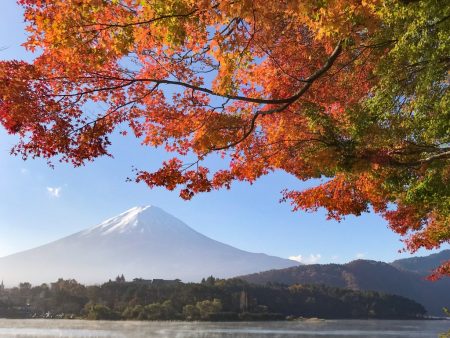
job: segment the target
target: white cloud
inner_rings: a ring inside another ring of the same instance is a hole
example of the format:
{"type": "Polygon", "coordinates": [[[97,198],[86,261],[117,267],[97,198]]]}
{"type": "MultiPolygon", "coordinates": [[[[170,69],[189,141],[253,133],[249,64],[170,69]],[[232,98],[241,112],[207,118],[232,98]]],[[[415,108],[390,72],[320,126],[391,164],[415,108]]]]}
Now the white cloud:
{"type": "Polygon", "coordinates": [[[296,256],[289,256],[288,259],[293,260],[298,262],[302,262],[302,255],[298,255],[296,256]]]}
{"type": "Polygon", "coordinates": [[[354,256],[358,259],[361,259],[365,257],[367,255],[364,253],[358,253],[354,256]]]}
{"type": "Polygon", "coordinates": [[[289,259],[305,264],[314,264],[318,263],[322,256],[320,255],[322,254],[311,254],[308,256],[304,257],[301,255],[294,256],[290,256],[289,259]]]}
{"type": "Polygon", "coordinates": [[[48,187],[46,188],[48,193],[51,197],[58,198],[61,196],[61,192],[62,188],[60,187],[48,187]]]}
{"type": "Polygon", "coordinates": [[[29,173],[28,169],[24,168],[21,168],[20,171],[20,173],[24,175],[29,173]]]}

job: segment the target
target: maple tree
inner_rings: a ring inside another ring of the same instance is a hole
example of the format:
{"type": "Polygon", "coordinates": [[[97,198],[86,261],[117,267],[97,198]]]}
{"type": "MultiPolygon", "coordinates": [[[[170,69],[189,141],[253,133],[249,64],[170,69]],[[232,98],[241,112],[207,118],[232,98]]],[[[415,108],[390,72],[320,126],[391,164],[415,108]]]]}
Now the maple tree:
{"type": "MultiPolygon", "coordinates": [[[[0,120],[7,131],[21,137],[11,152],[24,156],[55,157],[79,165],[109,153],[110,135],[125,124],[147,146],[162,146],[178,155],[153,172],[138,169],[135,180],[145,182],[150,187],[163,186],[171,190],[180,188],[180,197],[190,199],[194,194],[230,186],[236,180],[251,182],[275,170],[283,170],[301,180],[323,178],[323,184],[303,191],[283,191],[283,200],[289,200],[295,210],[314,211],[323,207],[328,211],[328,217],[339,220],[346,215],[358,215],[371,209],[385,218],[394,231],[404,236],[406,248],[412,252],[422,248],[436,248],[450,240],[450,97],[448,92],[450,53],[450,3],[436,0],[330,0],[326,1],[296,0],[272,1],[250,0],[18,0],[24,8],[29,36],[25,46],[39,54],[31,64],[20,61],[0,61],[0,120]],[[212,154],[220,154],[227,168],[214,171],[201,163],[212,154]],[[102,103],[106,109],[85,109],[93,103],[102,103]]],[[[450,274],[450,261],[441,265],[432,278],[450,274]]]]}

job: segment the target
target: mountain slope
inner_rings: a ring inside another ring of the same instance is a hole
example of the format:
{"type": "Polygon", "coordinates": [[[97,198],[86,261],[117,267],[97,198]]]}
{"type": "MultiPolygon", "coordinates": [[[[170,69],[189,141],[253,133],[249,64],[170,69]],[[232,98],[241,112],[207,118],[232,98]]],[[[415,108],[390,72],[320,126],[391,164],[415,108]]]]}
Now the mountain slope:
{"type": "Polygon", "coordinates": [[[400,269],[401,269],[418,273],[422,275],[427,275],[445,261],[450,260],[450,249],[444,250],[438,253],[432,254],[428,256],[422,257],[416,257],[408,258],[397,260],[390,264],[400,269]]]}
{"type": "Polygon", "coordinates": [[[358,290],[370,290],[403,296],[414,300],[424,305],[430,315],[443,316],[442,307],[448,307],[450,303],[450,282],[447,278],[436,282],[427,281],[422,275],[409,271],[401,270],[387,263],[364,260],[357,260],[346,264],[307,265],[278,270],[274,270],[243,276],[241,278],[249,282],[258,284],[275,283],[280,283],[289,285],[296,284],[323,284],[331,286],[348,288],[358,290]]]}
{"type": "Polygon", "coordinates": [[[139,277],[145,278],[180,279],[187,281],[197,281],[210,275],[223,278],[276,268],[284,268],[298,264],[293,261],[271,256],[243,251],[211,239],[195,231],[178,219],[158,207],[136,207],[125,212],[98,225],[46,245],[12,255],[0,259],[0,277],[9,285],[29,280],[34,284],[53,281],[60,277],[73,278],[85,283],[101,283],[122,273],[129,279],[139,277]]]}

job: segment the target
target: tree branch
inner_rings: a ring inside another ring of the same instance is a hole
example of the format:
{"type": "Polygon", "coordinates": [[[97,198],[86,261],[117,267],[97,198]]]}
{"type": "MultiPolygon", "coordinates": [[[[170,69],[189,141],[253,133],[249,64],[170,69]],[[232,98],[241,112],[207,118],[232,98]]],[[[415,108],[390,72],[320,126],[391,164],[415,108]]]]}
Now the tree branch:
{"type": "Polygon", "coordinates": [[[235,146],[245,140],[253,131],[256,125],[257,118],[261,115],[267,115],[283,111],[300,98],[311,86],[314,82],[329,70],[342,51],[342,46],[340,41],[335,49],[322,67],[304,80],[305,84],[298,92],[289,98],[284,100],[283,104],[276,108],[268,110],[262,111],[257,111],[253,116],[250,122],[250,128],[244,134],[241,138],[227,145],[220,147],[215,147],[210,150],[223,150],[228,149],[235,146]]]}

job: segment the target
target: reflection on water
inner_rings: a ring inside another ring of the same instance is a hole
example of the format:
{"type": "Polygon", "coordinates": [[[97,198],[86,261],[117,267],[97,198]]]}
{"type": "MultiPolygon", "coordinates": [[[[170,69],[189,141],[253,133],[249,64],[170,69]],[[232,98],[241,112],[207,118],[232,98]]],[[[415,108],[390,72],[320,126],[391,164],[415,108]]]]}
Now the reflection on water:
{"type": "Polygon", "coordinates": [[[58,320],[12,320],[0,319],[0,337],[131,337],[218,338],[251,338],[262,337],[266,338],[297,337],[399,337],[418,337],[422,338],[431,337],[437,337],[439,333],[445,332],[450,329],[450,321],[410,321],[378,320],[345,320],[274,322],[207,323],[201,322],[145,322],[58,320]]]}

